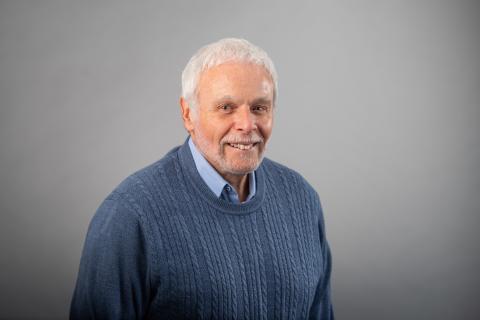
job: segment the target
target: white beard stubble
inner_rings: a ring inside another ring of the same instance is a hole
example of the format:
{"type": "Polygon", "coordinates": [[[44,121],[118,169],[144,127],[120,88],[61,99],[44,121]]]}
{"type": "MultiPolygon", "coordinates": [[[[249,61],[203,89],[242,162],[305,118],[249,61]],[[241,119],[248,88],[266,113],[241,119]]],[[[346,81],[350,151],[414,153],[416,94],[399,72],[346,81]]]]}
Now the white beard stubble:
{"type": "Polygon", "coordinates": [[[255,132],[247,136],[239,136],[227,135],[220,141],[220,145],[217,146],[205,139],[201,130],[197,127],[195,131],[196,141],[194,141],[202,154],[213,167],[221,174],[245,175],[257,169],[263,159],[265,147],[264,139],[259,134],[255,132]],[[255,150],[240,153],[239,159],[228,159],[226,155],[225,148],[230,148],[227,144],[227,142],[233,143],[242,142],[240,141],[257,142],[257,145],[253,147],[255,150]]]}

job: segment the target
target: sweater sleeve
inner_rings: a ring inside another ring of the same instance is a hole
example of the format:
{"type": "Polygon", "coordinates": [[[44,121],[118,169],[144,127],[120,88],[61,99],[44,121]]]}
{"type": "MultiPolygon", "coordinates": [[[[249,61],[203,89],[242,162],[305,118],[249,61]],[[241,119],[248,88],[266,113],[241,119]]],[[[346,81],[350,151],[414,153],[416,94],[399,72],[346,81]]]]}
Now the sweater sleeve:
{"type": "Polygon", "coordinates": [[[147,312],[150,286],[149,281],[149,264],[147,258],[147,242],[142,221],[137,213],[117,195],[113,194],[101,204],[90,224],[83,251],[75,290],[73,295],[70,312],[70,319],[142,319],[147,312]]]}
{"type": "Polygon", "coordinates": [[[316,201],[316,206],[315,206],[319,213],[319,221],[318,225],[319,229],[321,251],[323,263],[321,277],[317,285],[317,287],[313,302],[310,310],[309,319],[326,320],[334,320],[334,314],[331,300],[330,281],[332,265],[332,260],[329,246],[326,238],[325,231],[324,220],[321,206],[317,194],[316,201]]]}

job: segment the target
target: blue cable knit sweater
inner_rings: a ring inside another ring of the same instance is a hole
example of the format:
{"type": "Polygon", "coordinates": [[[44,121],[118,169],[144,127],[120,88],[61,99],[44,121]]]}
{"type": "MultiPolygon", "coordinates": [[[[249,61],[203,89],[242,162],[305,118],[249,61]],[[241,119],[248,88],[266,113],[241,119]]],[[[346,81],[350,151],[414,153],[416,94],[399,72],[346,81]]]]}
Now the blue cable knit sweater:
{"type": "Polygon", "coordinates": [[[299,174],[266,158],[256,171],[257,195],[247,203],[235,204],[216,198],[197,172],[188,143],[169,151],[164,158],[128,177],[103,202],[91,221],[84,247],[70,315],[72,319],[333,319],[329,287],[331,268],[331,258],[325,235],[322,211],[317,193],[299,174]]]}

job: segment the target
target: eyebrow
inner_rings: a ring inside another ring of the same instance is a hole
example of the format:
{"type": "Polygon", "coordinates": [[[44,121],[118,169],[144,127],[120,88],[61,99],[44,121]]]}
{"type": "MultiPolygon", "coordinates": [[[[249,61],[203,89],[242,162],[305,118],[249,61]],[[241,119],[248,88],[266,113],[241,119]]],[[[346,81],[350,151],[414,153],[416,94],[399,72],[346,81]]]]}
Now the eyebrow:
{"type": "Polygon", "coordinates": [[[215,99],[215,104],[217,104],[227,101],[232,101],[234,100],[233,97],[232,97],[228,95],[224,96],[216,100],[215,99]]]}
{"type": "Polygon", "coordinates": [[[254,100],[253,100],[252,104],[270,104],[272,103],[271,99],[270,99],[266,97],[260,97],[262,98],[258,98],[254,100]]]}
{"type": "MultiPolygon", "coordinates": [[[[255,99],[249,104],[270,104],[273,102],[267,97],[260,97],[255,99]]],[[[215,104],[219,104],[224,102],[229,101],[235,102],[235,100],[232,96],[228,95],[227,95],[215,100],[215,104]]]]}

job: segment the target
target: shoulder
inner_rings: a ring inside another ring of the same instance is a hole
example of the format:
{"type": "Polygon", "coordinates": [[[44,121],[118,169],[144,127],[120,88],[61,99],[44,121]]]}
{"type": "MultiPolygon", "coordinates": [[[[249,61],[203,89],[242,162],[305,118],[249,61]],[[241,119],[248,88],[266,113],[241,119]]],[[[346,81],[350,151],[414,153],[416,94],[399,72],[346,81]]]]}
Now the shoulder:
{"type": "Polygon", "coordinates": [[[177,152],[179,147],[175,147],[159,160],[147,166],[136,171],[128,176],[113,190],[112,194],[118,194],[125,198],[141,198],[155,191],[154,188],[163,188],[159,185],[159,181],[166,178],[173,178],[177,176],[178,165],[177,152]]]}
{"type": "Polygon", "coordinates": [[[304,192],[311,197],[318,198],[318,194],[309,182],[298,172],[286,166],[268,158],[264,158],[262,165],[265,172],[267,178],[270,182],[276,186],[281,184],[283,188],[291,190],[293,192],[304,192]]]}
{"type": "Polygon", "coordinates": [[[265,175],[265,187],[267,199],[275,202],[278,207],[289,208],[288,213],[295,213],[290,216],[305,219],[314,225],[318,225],[323,226],[323,213],[319,195],[310,183],[298,172],[288,167],[270,159],[265,158],[262,165],[265,175]]]}
{"type": "Polygon", "coordinates": [[[119,244],[121,239],[127,236],[130,238],[141,237],[145,230],[151,230],[151,214],[158,207],[159,201],[158,199],[167,184],[163,179],[175,170],[175,162],[177,146],[159,160],[129,175],[122,181],[106,196],[97,209],[91,220],[87,237],[87,243],[90,239],[109,238],[116,237],[119,244]]]}
{"type": "Polygon", "coordinates": [[[288,167],[270,159],[265,158],[261,165],[265,171],[266,183],[266,191],[268,195],[286,207],[292,206],[295,208],[303,208],[304,210],[296,211],[300,215],[305,215],[310,218],[322,229],[324,225],[323,211],[320,196],[311,184],[298,172],[288,167]],[[277,194],[276,198],[273,194],[277,194]]]}
{"type": "MultiPolygon", "coordinates": [[[[167,188],[172,186],[178,178],[178,167],[177,152],[179,147],[175,147],[166,154],[162,158],[151,164],[145,167],[140,169],[129,175],[115,187],[105,199],[100,207],[101,208],[105,206],[119,208],[134,214],[134,216],[141,217],[145,215],[145,212],[151,211],[154,202],[158,201],[158,196],[166,191],[167,188]]],[[[116,212],[119,210],[108,210],[111,212],[116,212]]]]}

